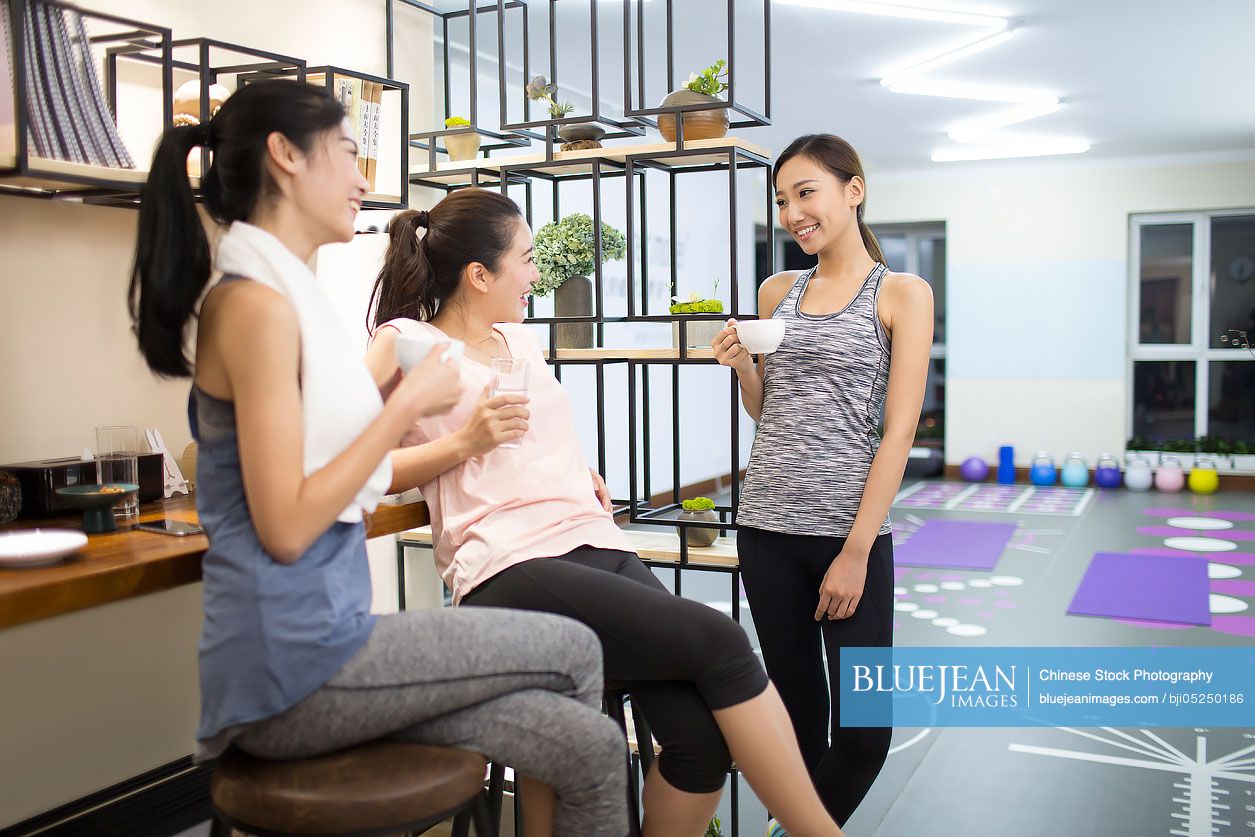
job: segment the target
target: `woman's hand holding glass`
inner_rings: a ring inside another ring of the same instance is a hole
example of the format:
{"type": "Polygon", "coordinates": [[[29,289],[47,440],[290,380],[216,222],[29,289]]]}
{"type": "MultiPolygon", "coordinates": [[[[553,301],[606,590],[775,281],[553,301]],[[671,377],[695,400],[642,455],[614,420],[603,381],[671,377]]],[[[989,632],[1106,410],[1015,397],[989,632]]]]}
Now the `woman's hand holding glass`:
{"type": "Polygon", "coordinates": [[[712,342],[716,360],[722,365],[732,368],[740,375],[752,371],[754,367],[754,359],[741,343],[738,333],[734,327],[737,321],[733,319],[729,319],[725,328],[718,333],[712,342]]]}
{"type": "Polygon", "coordinates": [[[524,436],[528,428],[529,411],[526,406],[529,400],[527,395],[520,393],[491,396],[492,385],[486,387],[467,424],[459,431],[469,458],[490,452],[503,444],[515,443],[524,436]]]}

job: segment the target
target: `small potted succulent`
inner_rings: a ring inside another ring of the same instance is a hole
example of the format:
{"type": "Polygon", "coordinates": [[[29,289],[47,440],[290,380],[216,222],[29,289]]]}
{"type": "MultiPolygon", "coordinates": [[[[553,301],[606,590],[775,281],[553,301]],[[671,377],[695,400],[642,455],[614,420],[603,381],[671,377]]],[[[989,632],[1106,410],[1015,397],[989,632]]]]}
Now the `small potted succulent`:
{"type": "MultiPolygon", "coordinates": [[[[668,310],[673,315],[720,314],[724,312],[723,302],[713,297],[717,292],[718,280],[715,281],[715,290],[710,298],[703,298],[694,291],[687,299],[672,297],[673,303],[668,310]]],[[[724,322],[720,320],[697,320],[688,322],[686,328],[687,344],[689,348],[709,348],[715,337],[724,327],[724,322]]],[[[672,322],[673,346],[677,349],[680,345],[680,327],[678,322],[672,322]]]]}
{"type": "MultiPolygon", "coordinates": [[[[710,498],[702,497],[682,501],[682,511],[679,518],[682,521],[719,523],[719,518],[715,511],[715,503],[710,498]]],[[[705,547],[711,546],[719,536],[719,528],[691,527],[684,527],[685,536],[688,546],[705,547]]]]}
{"type": "MultiPolygon", "coordinates": [[[[699,73],[693,73],[680,89],[671,92],[662,100],[660,107],[709,103],[726,103],[717,95],[727,90],[727,67],[725,59],[720,59],[699,73]]],[[[683,113],[683,132],[685,141],[718,138],[726,135],[729,125],[728,112],[726,106],[683,113]]],[[[675,142],[675,113],[660,113],[657,120],[659,131],[668,142],[675,142]]]]}
{"type": "MultiPolygon", "coordinates": [[[[526,96],[531,100],[545,102],[548,106],[550,119],[560,119],[571,113],[575,106],[569,102],[558,102],[555,98],[557,94],[557,84],[548,82],[544,75],[537,75],[525,87],[526,96]]],[[[586,142],[592,144],[587,147],[601,147],[598,142],[605,134],[605,130],[600,126],[590,123],[561,125],[557,133],[558,137],[566,143],[586,142]]]]}
{"type": "MultiPolygon", "coordinates": [[[[481,138],[479,134],[471,132],[447,135],[444,139],[449,159],[455,161],[464,161],[474,159],[478,153],[481,143],[481,138]]],[[[468,120],[459,116],[452,116],[444,120],[445,127],[451,129],[466,128],[472,126],[468,120]]]]}
{"type": "MultiPolygon", "coordinates": [[[[593,220],[588,214],[574,213],[555,223],[547,224],[537,231],[534,240],[534,259],[540,276],[533,286],[533,295],[542,297],[554,292],[556,316],[587,316],[593,314],[592,284],[588,276],[595,271],[595,242],[593,220]]],[[[593,324],[589,322],[557,326],[557,344],[559,348],[585,348],[593,346],[593,324]]],[[[601,226],[602,262],[622,259],[627,251],[623,233],[603,222],[601,226]]]]}

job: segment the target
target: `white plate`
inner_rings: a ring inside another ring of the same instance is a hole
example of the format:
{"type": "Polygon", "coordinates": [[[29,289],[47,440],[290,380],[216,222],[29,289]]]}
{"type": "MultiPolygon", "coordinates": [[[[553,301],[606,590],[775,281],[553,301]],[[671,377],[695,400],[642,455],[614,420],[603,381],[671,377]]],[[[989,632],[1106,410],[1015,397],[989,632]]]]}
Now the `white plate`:
{"type": "Polygon", "coordinates": [[[56,563],[64,557],[84,547],[89,540],[82,531],[63,529],[34,529],[0,533],[0,566],[15,567],[37,567],[56,563]]]}

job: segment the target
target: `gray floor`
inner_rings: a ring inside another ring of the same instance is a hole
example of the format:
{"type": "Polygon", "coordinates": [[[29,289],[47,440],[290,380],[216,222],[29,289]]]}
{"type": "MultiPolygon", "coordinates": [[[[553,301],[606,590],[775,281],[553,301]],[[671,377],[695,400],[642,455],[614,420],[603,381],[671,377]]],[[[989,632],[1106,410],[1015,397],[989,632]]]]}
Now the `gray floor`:
{"type": "MultiPolygon", "coordinates": [[[[1255,834],[1255,767],[1241,767],[1218,774],[1217,759],[1245,750],[1248,762],[1255,747],[1255,713],[1250,729],[1101,730],[1025,729],[898,729],[885,770],[845,830],[856,837],[1030,837],[1034,835],[1079,835],[1083,837],[1224,837],[1255,834]],[[1201,802],[1192,811],[1189,799],[1201,802]]],[[[1251,646],[1255,640],[1206,628],[1158,629],[1106,619],[1067,615],[1066,608],[1094,552],[1160,546],[1160,540],[1135,530],[1164,522],[1143,512],[1158,507],[1184,508],[1201,517],[1218,510],[1255,512],[1255,495],[1234,493],[1203,496],[1095,492],[1079,515],[1006,513],[894,507],[898,538],[932,518],[1018,523],[1019,530],[993,573],[1023,579],[1019,586],[974,586],[965,582],[990,578],[991,573],[943,571],[964,579],[964,592],[925,604],[939,613],[986,629],[980,637],[957,636],[903,611],[894,628],[899,646],[942,645],[1251,646]]],[[[681,594],[729,613],[733,591],[728,574],[688,570],[682,573],[681,594]]],[[[731,821],[731,794],[725,793],[719,809],[725,837],[761,835],[767,814],[742,779],[736,827],[731,821]]],[[[898,567],[899,603],[922,597],[914,585],[936,583],[940,571],[898,567]]],[[[740,618],[757,649],[752,614],[742,599],[740,618]]],[[[1255,565],[1245,565],[1240,579],[1255,581],[1255,565]]],[[[657,571],[667,585],[674,584],[674,571],[657,571]]],[[[206,837],[207,825],[179,837],[206,837]]],[[[1255,530],[1255,522],[1236,523],[1236,529],[1255,530]]]]}
{"type": "MultiPolygon", "coordinates": [[[[1255,834],[1255,766],[1220,771],[1215,760],[1242,750],[1255,752],[1255,711],[1250,729],[1101,730],[1025,729],[902,729],[895,731],[893,750],[880,778],[845,830],[860,837],[923,837],[927,835],[978,837],[1061,834],[1109,837],[1205,837],[1255,834]],[[1201,803],[1191,811],[1189,799],[1201,803]]],[[[1078,516],[893,508],[894,521],[904,531],[932,518],[1019,523],[1018,533],[993,573],[1023,579],[1019,586],[972,587],[926,607],[987,629],[981,637],[956,636],[904,611],[895,625],[895,643],[904,646],[942,645],[1251,646],[1255,639],[1204,628],[1166,629],[1067,614],[1066,609],[1094,552],[1160,546],[1162,540],[1135,530],[1165,523],[1143,511],[1159,507],[1186,509],[1201,517],[1218,510],[1255,512],[1255,496],[1233,492],[1205,497],[1096,491],[1078,516]]],[[[727,611],[732,593],[727,576],[685,570],[681,593],[727,611]]],[[[766,813],[742,780],[737,835],[761,835],[766,813]]],[[[940,571],[898,567],[899,603],[921,597],[914,584],[936,582],[940,571]]],[[[732,837],[728,793],[719,808],[726,836],[732,837]]],[[[752,616],[742,601],[741,619],[757,648],[752,616]]],[[[992,573],[948,571],[966,580],[988,579],[992,573]]],[[[1255,566],[1239,565],[1244,580],[1255,580],[1255,566]]],[[[1255,522],[1238,522],[1235,529],[1255,530],[1255,522]]],[[[662,571],[659,576],[670,584],[675,573],[662,571]]],[[[1223,553],[1210,558],[1223,564],[1223,553]]]]}

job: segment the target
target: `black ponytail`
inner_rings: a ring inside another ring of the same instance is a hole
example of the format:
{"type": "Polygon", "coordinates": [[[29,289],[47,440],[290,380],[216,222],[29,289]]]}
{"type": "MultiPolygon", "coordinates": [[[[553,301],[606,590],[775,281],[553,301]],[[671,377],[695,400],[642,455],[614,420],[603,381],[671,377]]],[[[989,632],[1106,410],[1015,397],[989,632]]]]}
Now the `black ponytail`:
{"type": "Polygon", "coordinates": [[[179,126],[167,130],[160,141],[142,194],[136,251],[129,292],[129,309],[141,352],[152,371],[164,377],[186,377],[193,374],[185,343],[187,326],[210,277],[212,265],[209,243],[196,206],[187,173],[188,154],[202,144],[213,152],[212,162],[200,181],[206,213],[221,226],[252,217],[259,205],[275,191],[265,166],[267,138],[277,131],[307,154],[312,149],[317,136],[337,126],[344,117],[343,107],[322,87],[295,81],[274,80],[247,84],[228,98],[213,119],[196,126],[179,126]]]}
{"type": "MultiPolygon", "coordinates": [[[[508,253],[522,215],[517,204],[500,192],[471,187],[457,190],[447,196],[428,212],[409,210],[398,213],[389,224],[389,247],[372,292],[370,308],[375,327],[399,317],[429,321],[458,289],[463,270],[469,263],[478,262],[496,272],[503,256],[508,253]],[[424,227],[427,231],[420,240],[417,232],[424,227]]],[[[368,327],[372,318],[368,312],[368,327]]]]}

